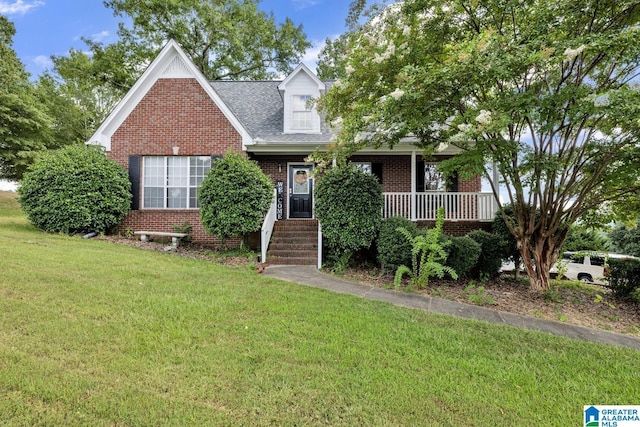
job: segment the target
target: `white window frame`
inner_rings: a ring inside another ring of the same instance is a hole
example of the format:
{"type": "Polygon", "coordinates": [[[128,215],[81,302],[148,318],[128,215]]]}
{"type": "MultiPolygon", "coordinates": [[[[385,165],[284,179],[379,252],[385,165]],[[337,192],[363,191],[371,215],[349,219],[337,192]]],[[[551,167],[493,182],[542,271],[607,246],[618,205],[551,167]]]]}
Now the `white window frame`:
{"type": "Polygon", "coordinates": [[[306,94],[296,94],[291,96],[291,109],[292,113],[291,124],[291,128],[295,130],[312,130],[314,126],[313,119],[313,110],[309,104],[313,96],[306,94]]]}
{"type": "Polygon", "coordinates": [[[171,209],[175,210],[198,209],[199,205],[197,193],[203,181],[211,167],[211,156],[143,156],[142,177],[142,209],[171,209]],[[154,188],[157,196],[153,199],[147,198],[154,188]],[[178,201],[180,197],[185,202],[178,205],[172,205],[172,201],[178,201]],[[170,197],[173,190],[175,197],[170,197]],[[152,200],[157,203],[151,204],[152,200]]]}

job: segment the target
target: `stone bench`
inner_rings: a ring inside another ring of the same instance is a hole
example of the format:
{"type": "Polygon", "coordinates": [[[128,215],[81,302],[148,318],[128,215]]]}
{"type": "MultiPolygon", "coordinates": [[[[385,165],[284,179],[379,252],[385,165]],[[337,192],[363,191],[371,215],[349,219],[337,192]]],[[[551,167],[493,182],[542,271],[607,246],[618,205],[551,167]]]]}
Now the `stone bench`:
{"type": "Polygon", "coordinates": [[[188,236],[188,234],[184,233],[165,232],[145,231],[137,231],[133,233],[136,235],[140,235],[141,241],[145,242],[149,241],[151,236],[164,237],[172,237],[172,245],[177,248],[181,239],[188,236]]]}

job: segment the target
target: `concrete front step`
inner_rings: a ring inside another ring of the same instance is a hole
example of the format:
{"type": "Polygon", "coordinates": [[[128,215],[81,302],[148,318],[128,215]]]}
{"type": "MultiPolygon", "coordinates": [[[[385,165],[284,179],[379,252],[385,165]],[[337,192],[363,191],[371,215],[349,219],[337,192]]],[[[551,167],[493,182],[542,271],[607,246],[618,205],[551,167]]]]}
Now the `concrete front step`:
{"type": "Polygon", "coordinates": [[[315,258],[297,257],[289,257],[271,256],[267,256],[266,264],[279,265],[317,265],[317,255],[315,258]]]}
{"type": "Polygon", "coordinates": [[[267,256],[288,257],[295,257],[316,258],[316,260],[318,255],[316,250],[293,250],[286,248],[288,249],[282,249],[270,250],[267,256]]]}
{"type": "Polygon", "coordinates": [[[283,221],[277,221],[274,225],[273,233],[269,247],[266,260],[268,264],[273,264],[312,265],[316,265],[318,254],[317,246],[318,224],[317,220],[287,220],[283,221]]]}
{"type": "Polygon", "coordinates": [[[276,242],[272,242],[269,246],[269,251],[279,251],[283,250],[292,251],[311,251],[318,252],[318,245],[292,242],[282,242],[278,241],[276,242]]]}

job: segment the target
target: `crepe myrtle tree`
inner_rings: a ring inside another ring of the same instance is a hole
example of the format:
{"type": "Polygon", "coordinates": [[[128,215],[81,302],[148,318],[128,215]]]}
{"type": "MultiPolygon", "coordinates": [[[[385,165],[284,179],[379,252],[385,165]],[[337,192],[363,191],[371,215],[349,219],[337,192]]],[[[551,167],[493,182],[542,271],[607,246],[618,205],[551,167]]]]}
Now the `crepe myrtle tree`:
{"type": "Polygon", "coordinates": [[[348,154],[367,146],[395,145],[402,137],[413,136],[428,154],[448,145],[459,148],[460,154],[442,163],[443,172],[457,170],[463,177],[481,173],[489,181],[498,204],[500,190],[504,201],[514,207],[514,216],[504,218],[517,243],[533,291],[545,291],[549,285],[549,270],[558,256],[569,227],[578,218],[602,219],[615,212],[616,201],[636,200],[639,188],[640,134],[640,2],[625,0],[541,1],[497,0],[405,0],[384,8],[347,38],[345,75],[318,102],[330,121],[341,129],[329,155],[348,154]]]}

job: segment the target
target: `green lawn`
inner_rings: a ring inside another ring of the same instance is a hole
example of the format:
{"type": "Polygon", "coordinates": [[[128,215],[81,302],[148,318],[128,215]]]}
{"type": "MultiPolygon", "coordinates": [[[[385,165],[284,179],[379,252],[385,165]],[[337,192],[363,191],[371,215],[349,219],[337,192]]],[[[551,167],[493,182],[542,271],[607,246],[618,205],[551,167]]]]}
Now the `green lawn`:
{"type": "Polygon", "coordinates": [[[583,425],[583,404],[639,404],[640,395],[640,352],[560,338],[554,336],[425,313],[265,278],[243,267],[232,268],[169,254],[142,251],[99,241],[40,233],[27,224],[15,201],[0,192],[0,425],[41,425],[133,426],[144,425],[376,425],[476,426],[583,425]]]}

